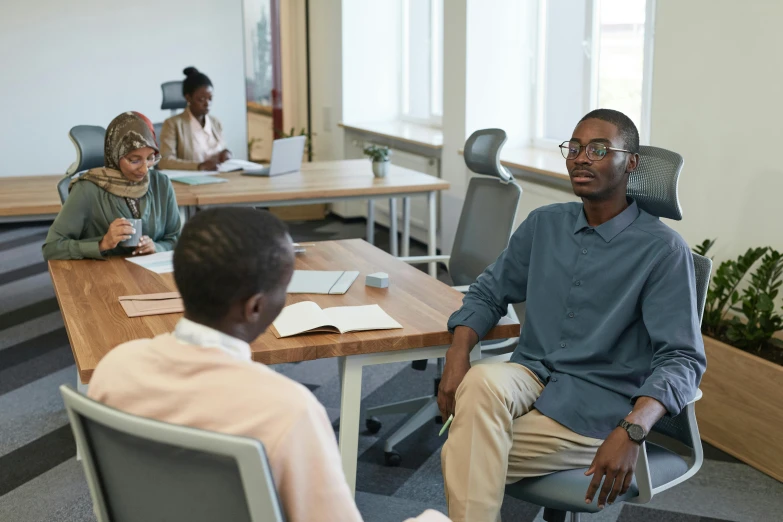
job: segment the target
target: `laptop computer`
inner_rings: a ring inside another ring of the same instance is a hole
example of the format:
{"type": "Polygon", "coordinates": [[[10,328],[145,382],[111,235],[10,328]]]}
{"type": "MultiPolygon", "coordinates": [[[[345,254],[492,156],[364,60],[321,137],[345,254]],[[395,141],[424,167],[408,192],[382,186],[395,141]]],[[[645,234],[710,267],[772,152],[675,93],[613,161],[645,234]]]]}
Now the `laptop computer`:
{"type": "Polygon", "coordinates": [[[278,139],[274,140],[270,165],[269,166],[250,170],[246,170],[241,174],[252,176],[273,176],[300,171],[306,140],[306,136],[296,136],[294,137],[278,139]]]}

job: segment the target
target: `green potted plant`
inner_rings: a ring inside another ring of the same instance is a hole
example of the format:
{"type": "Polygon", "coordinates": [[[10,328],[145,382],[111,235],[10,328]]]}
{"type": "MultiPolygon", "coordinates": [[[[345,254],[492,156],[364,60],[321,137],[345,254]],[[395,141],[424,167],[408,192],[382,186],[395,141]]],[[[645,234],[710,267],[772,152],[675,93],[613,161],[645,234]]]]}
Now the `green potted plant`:
{"type": "MultiPolygon", "coordinates": [[[[769,475],[783,482],[783,446],[777,441],[783,422],[783,342],[775,337],[783,328],[783,318],[776,303],[783,280],[783,255],[770,247],[749,248],[736,259],[723,261],[714,272],[707,295],[702,324],[702,331],[707,359],[707,368],[700,387],[704,393],[703,399],[697,403],[696,408],[702,439],[769,475]]],[[[705,256],[715,240],[707,240],[693,250],[705,256]]]]}
{"type": "Polygon", "coordinates": [[[372,145],[364,148],[364,154],[368,156],[372,159],[372,167],[375,177],[379,178],[383,178],[387,175],[390,162],[390,156],[391,152],[388,147],[372,145]]]}

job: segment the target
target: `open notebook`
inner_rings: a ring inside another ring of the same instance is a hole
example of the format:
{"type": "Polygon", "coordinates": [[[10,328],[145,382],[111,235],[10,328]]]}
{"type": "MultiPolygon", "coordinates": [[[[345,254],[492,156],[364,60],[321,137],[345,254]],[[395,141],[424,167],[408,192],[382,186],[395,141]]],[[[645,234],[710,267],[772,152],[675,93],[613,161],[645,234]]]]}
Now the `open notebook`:
{"type": "Polygon", "coordinates": [[[375,330],[398,329],[403,327],[377,305],[336,307],[321,309],[315,302],[305,301],[285,307],[273,324],[272,330],[276,337],[281,338],[308,332],[318,332],[343,333],[375,330]]]}
{"type": "Polygon", "coordinates": [[[237,171],[252,172],[261,172],[266,166],[261,164],[239,159],[231,159],[222,163],[218,166],[219,172],[228,172],[237,171]]]}

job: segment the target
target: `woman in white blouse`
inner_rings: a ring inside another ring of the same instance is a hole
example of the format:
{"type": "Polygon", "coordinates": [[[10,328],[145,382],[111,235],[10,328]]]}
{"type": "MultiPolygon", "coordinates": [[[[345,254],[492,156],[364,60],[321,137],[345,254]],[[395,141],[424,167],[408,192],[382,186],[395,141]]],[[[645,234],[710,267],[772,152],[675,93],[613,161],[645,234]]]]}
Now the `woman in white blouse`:
{"type": "Polygon", "coordinates": [[[161,160],[158,169],[187,170],[216,170],[219,164],[231,158],[231,153],[225,146],[220,122],[209,113],[213,95],[213,87],[209,78],[194,67],[188,67],[183,71],[187,78],[183,82],[183,94],[187,102],[187,108],[181,113],[166,120],[161,131],[160,142],[161,160]]]}

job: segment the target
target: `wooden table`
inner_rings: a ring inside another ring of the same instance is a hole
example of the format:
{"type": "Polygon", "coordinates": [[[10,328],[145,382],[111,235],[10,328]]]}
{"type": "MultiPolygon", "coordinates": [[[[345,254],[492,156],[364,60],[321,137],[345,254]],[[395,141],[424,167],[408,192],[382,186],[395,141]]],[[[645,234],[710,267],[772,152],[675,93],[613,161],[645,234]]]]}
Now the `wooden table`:
{"type": "MultiPolygon", "coordinates": [[[[428,255],[436,256],[436,239],[437,219],[436,192],[449,188],[449,183],[435,177],[391,164],[386,178],[375,178],[372,174],[370,162],[366,159],[303,163],[300,172],[271,177],[247,176],[235,172],[219,176],[231,180],[227,183],[191,187],[191,192],[197,197],[199,207],[204,208],[213,205],[248,205],[269,207],[305,204],[332,203],[345,200],[368,199],[368,212],[366,238],[369,243],[374,243],[374,200],[388,198],[390,202],[390,215],[396,217],[390,220],[390,252],[397,256],[397,213],[396,198],[403,198],[403,223],[401,256],[409,256],[410,230],[410,197],[416,195],[426,195],[428,199],[429,214],[428,231],[428,255]]],[[[436,263],[429,263],[430,276],[436,274],[436,263]]]]}
{"type": "MultiPolygon", "coordinates": [[[[41,175],[39,176],[0,177],[0,222],[11,222],[49,220],[53,220],[59,212],[62,206],[56,184],[62,179],[64,175],[41,175]]],[[[190,191],[189,186],[173,183],[178,204],[186,216],[189,212],[185,210],[197,204],[197,198],[190,191]]]]}
{"type": "MultiPolygon", "coordinates": [[[[245,176],[238,172],[221,174],[229,183],[193,186],[172,182],[184,221],[190,216],[197,206],[201,208],[218,205],[284,206],[317,203],[331,203],[343,200],[368,199],[367,242],[374,243],[374,199],[390,199],[390,215],[397,216],[396,198],[402,198],[403,229],[401,255],[408,256],[410,240],[410,196],[427,196],[429,209],[428,240],[428,255],[436,255],[436,233],[437,223],[436,192],[449,188],[449,183],[436,177],[390,164],[388,177],[380,179],[373,177],[369,159],[304,163],[300,172],[271,177],[245,176]]],[[[56,186],[62,175],[46,176],[0,178],[0,221],[12,221],[54,219],[61,206],[56,186]]],[[[390,250],[394,256],[398,254],[397,219],[390,219],[390,250]]],[[[430,275],[436,274],[436,263],[429,263],[430,275]]]]}
{"type": "MultiPolygon", "coordinates": [[[[323,333],[277,339],[270,331],[264,334],[251,345],[254,360],[268,364],[338,357],[342,384],[340,446],[345,473],[350,485],[354,488],[358,445],[362,366],[443,357],[452,337],[446,329],[447,318],[461,305],[462,294],[411,266],[359,239],[316,243],[296,259],[296,269],[331,270],[359,270],[360,275],[345,295],[288,295],[287,304],[311,299],[322,307],[353,305],[378,304],[402,325],[404,329],[351,333],[342,335],[323,333]],[[388,289],[365,287],[365,275],[379,271],[389,273],[390,285],[388,289]]],[[[87,384],[97,364],[106,353],[121,343],[172,331],[181,314],[128,318],[118,302],[118,296],[172,291],[176,289],[171,274],[159,275],[119,258],[107,260],[49,261],[49,269],[76,363],[80,382],[87,384]]],[[[512,338],[519,335],[519,325],[505,320],[490,332],[486,339],[512,338]]]]}

